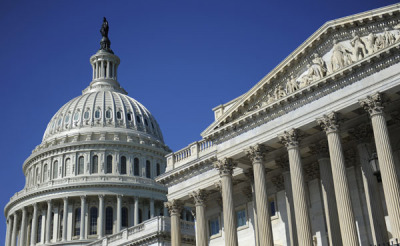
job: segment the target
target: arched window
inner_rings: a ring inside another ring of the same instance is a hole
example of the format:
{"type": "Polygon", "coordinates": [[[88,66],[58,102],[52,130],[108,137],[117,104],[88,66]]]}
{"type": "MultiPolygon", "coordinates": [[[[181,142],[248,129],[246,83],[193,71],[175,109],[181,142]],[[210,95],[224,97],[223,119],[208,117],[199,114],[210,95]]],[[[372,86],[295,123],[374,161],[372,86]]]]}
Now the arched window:
{"type": "Polygon", "coordinates": [[[43,170],[43,180],[44,182],[48,181],[48,166],[49,165],[45,164],[43,170]]]}
{"type": "Polygon", "coordinates": [[[38,222],[37,227],[37,232],[36,237],[37,235],[36,241],[37,243],[41,242],[41,238],[42,224],[42,215],[39,215],[38,217],[37,224],[38,222]]]}
{"type": "Polygon", "coordinates": [[[53,166],[53,179],[57,179],[58,177],[58,161],[54,161],[53,166]]]}
{"type": "Polygon", "coordinates": [[[72,174],[72,169],[71,162],[70,158],[67,158],[65,161],[65,176],[68,176],[72,174]]]}
{"type": "Polygon", "coordinates": [[[96,155],[95,154],[92,158],[92,169],[91,167],[92,173],[98,173],[98,156],[96,155]]]}
{"type": "Polygon", "coordinates": [[[122,219],[121,224],[122,228],[127,228],[128,226],[128,209],[126,207],[122,207],[121,211],[121,215],[122,219]]]}
{"type": "Polygon", "coordinates": [[[107,158],[106,173],[112,173],[112,165],[113,167],[112,159],[113,159],[111,155],[108,155],[107,158]]]}
{"type": "Polygon", "coordinates": [[[112,207],[107,207],[106,210],[106,217],[105,234],[107,234],[108,235],[113,233],[113,211],[112,207]]]}
{"type": "Polygon", "coordinates": [[[128,121],[132,121],[132,113],[128,113],[127,116],[128,121]]]}
{"type": "Polygon", "coordinates": [[[139,176],[140,175],[139,172],[139,160],[140,159],[136,158],[134,160],[134,174],[135,176],[139,176]]]}
{"type": "Polygon", "coordinates": [[[156,174],[158,177],[161,173],[161,168],[159,163],[157,163],[156,168],[156,174]]]}
{"type": "Polygon", "coordinates": [[[127,173],[126,158],[127,157],[123,156],[121,158],[121,174],[125,174],[127,173]]]}
{"type": "Polygon", "coordinates": [[[118,120],[122,119],[122,115],[120,111],[118,111],[117,114],[117,118],[118,120]]]}
{"type": "Polygon", "coordinates": [[[95,118],[98,119],[100,118],[100,111],[98,108],[95,112],[95,118]]]}
{"type": "Polygon", "coordinates": [[[146,176],[147,178],[151,178],[151,167],[150,162],[148,159],[146,162],[146,176]]]}
{"type": "Polygon", "coordinates": [[[84,117],[85,120],[89,119],[90,113],[90,112],[88,109],[86,112],[85,110],[84,117]]]}
{"type": "Polygon", "coordinates": [[[90,208],[90,212],[89,231],[89,235],[93,235],[97,234],[97,223],[98,211],[97,207],[92,207],[90,208]]]}
{"type": "Polygon", "coordinates": [[[141,123],[141,120],[139,116],[136,116],[136,119],[138,123],[141,123]]]}
{"type": "Polygon", "coordinates": [[[82,156],[80,156],[78,160],[78,174],[83,174],[84,172],[84,157],[82,156]]]}
{"type": "Polygon", "coordinates": [[[81,215],[81,208],[77,208],[75,209],[74,220],[74,234],[72,235],[76,236],[79,236],[80,234],[81,215]]]}
{"type": "Polygon", "coordinates": [[[109,108],[106,112],[106,117],[107,119],[111,119],[112,118],[111,115],[112,112],[109,108]]]}
{"type": "Polygon", "coordinates": [[[59,215],[59,219],[58,224],[59,222],[59,226],[58,229],[59,227],[58,239],[60,240],[62,238],[63,226],[63,218],[64,220],[63,216],[64,212],[63,214],[63,210],[61,210],[59,215]]]}

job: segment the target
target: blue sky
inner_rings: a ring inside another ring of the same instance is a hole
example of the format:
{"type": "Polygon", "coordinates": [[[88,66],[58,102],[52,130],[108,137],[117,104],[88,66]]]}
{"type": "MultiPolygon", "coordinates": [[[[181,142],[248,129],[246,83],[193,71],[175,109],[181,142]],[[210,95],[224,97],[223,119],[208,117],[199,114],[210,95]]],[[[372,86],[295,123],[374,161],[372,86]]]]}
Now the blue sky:
{"type": "MultiPolygon", "coordinates": [[[[212,108],[235,98],[248,90],[277,65],[326,21],[399,2],[386,0],[345,1],[341,0],[271,1],[198,1],[194,0],[172,1],[63,1],[22,1],[0,0],[0,72],[1,94],[0,99],[1,111],[0,126],[3,130],[0,142],[0,152],[2,172],[0,172],[0,207],[4,208],[10,197],[24,187],[25,180],[22,170],[23,162],[40,142],[48,122],[61,106],[78,95],[90,83],[92,74],[89,57],[99,49],[100,31],[103,15],[109,20],[111,47],[121,60],[118,75],[119,81],[129,94],[149,109],[159,122],[166,143],[174,152],[201,138],[200,134],[213,120],[212,108]]],[[[4,241],[6,228],[4,215],[0,212],[0,243],[4,241]]]]}

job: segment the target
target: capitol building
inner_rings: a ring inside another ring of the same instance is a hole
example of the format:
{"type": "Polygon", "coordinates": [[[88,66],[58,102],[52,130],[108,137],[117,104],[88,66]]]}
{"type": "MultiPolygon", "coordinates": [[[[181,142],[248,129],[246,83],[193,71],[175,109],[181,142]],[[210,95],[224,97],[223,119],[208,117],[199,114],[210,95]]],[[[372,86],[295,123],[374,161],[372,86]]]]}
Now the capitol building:
{"type": "Polygon", "coordinates": [[[400,245],[400,3],[327,22],[246,93],[212,109],[216,120],[200,134],[203,138],[173,153],[164,142],[160,127],[151,113],[136,100],[128,96],[117,80],[117,72],[120,61],[111,49],[108,37],[108,22],[104,19],[102,30],[101,49],[89,59],[93,70],[93,79],[81,95],[69,101],[50,120],[41,142],[22,165],[26,180],[25,187],[11,198],[4,211],[7,221],[6,246],[29,245],[80,245],[103,246],[133,245],[212,246],[329,246],[400,245]]]}

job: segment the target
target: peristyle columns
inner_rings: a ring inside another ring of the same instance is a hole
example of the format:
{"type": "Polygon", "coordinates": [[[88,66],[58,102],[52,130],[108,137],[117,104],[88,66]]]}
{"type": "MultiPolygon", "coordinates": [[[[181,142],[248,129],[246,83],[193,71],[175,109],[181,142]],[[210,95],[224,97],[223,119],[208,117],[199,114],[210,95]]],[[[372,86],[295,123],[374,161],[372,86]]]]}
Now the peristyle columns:
{"type": "Polygon", "coordinates": [[[80,240],[85,239],[85,217],[86,211],[85,213],[86,207],[86,196],[81,196],[81,213],[80,230],[80,240]]]}
{"type": "Polygon", "coordinates": [[[225,246],[238,246],[237,232],[235,220],[235,214],[233,196],[232,174],[235,166],[233,160],[229,158],[225,158],[214,163],[214,167],[218,170],[221,178],[221,182],[223,206],[224,229],[225,233],[225,246]]]}
{"type": "Polygon", "coordinates": [[[48,243],[50,242],[50,230],[52,215],[51,217],[52,211],[52,204],[51,200],[48,200],[47,203],[47,208],[46,225],[46,231],[45,242],[48,243]]]}
{"type": "Polygon", "coordinates": [[[11,244],[12,246],[16,246],[17,240],[17,233],[18,219],[18,215],[16,211],[13,216],[13,224],[12,235],[11,244]]]}
{"type": "Polygon", "coordinates": [[[120,232],[121,228],[121,218],[122,202],[122,197],[121,195],[117,195],[117,222],[116,231],[117,233],[120,232]]]}
{"type": "Polygon", "coordinates": [[[203,190],[199,190],[191,193],[190,195],[194,200],[196,208],[196,236],[197,246],[207,246],[208,244],[207,229],[206,225],[205,210],[205,204],[207,195],[205,191],[203,190]]]}
{"type": "Polygon", "coordinates": [[[32,220],[31,235],[31,245],[34,246],[36,243],[37,224],[38,222],[38,208],[37,203],[34,203],[33,206],[33,216],[32,220]]]}
{"type": "Polygon", "coordinates": [[[253,167],[255,196],[257,211],[258,220],[257,222],[258,228],[258,232],[260,245],[270,246],[274,245],[273,241],[272,226],[271,227],[270,212],[268,206],[268,201],[266,181],[265,174],[265,168],[263,162],[264,159],[263,154],[263,149],[262,145],[257,145],[252,147],[251,147],[246,151],[248,156],[252,162],[253,167]]]}
{"type": "Polygon", "coordinates": [[[289,130],[291,131],[286,131],[282,134],[278,136],[280,140],[286,147],[288,151],[293,195],[296,222],[298,241],[298,246],[308,246],[313,245],[311,226],[309,213],[306,196],[306,188],[300,154],[298,138],[298,133],[296,129],[289,130]]]}
{"type": "Polygon", "coordinates": [[[360,101],[361,106],[368,112],[371,118],[377,152],[380,170],[381,172],[383,188],[390,222],[392,230],[392,234],[393,238],[400,238],[400,184],[396,172],[393,154],[390,142],[388,130],[383,110],[383,101],[382,96],[379,92],[360,101]]]}
{"type": "Polygon", "coordinates": [[[165,205],[168,209],[170,214],[171,220],[171,246],[181,246],[181,240],[180,219],[180,214],[182,210],[183,207],[181,202],[177,200],[173,200],[165,203],[165,205]]]}
{"type": "Polygon", "coordinates": [[[68,212],[68,197],[64,197],[63,200],[63,219],[62,224],[63,222],[62,240],[64,243],[67,239],[67,228],[68,212]]]}
{"type": "Polygon", "coordinates": [[[355,246],[359,245],[359,242],[357,232],[351,200],[346,171],[345,161],[341,144],[339,130],[338,117],[336,113],[333,112],[316,120],[327,134],[330,158],[332,167],[332,173],[335,192],[337,204],[340,227],[343,243],[350,246],[354,245],[355,246]]]}
{"type": "Polygon", "coordinates": [[[105,237],[104,236],[104,212],[105,214],[104,207],[104,195],[99,195],[99,217],[98,234],[99,238],[105,237]]]}
{"type": "Polygon", "coordinates": [[[27,218],[27,211],[25,206],[22,210],[22,219],[21,223],[20,240],[20,245],[26,245],[25,240],[26,242],[26,234],[27,218]]]}

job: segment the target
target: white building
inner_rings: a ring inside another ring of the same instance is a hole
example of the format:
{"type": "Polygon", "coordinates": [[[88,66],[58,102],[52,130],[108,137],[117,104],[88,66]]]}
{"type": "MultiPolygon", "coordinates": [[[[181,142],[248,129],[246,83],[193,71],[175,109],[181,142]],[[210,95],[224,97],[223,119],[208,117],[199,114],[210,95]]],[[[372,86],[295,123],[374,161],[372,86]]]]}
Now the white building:
{"type": "Polygon", "coordinates": [[[352,246],[394,242],[400,238],[400,59],[400,3],[328,22],[319,29],[280,64],[247,92],[227,103],[214,108],[215,120],[202,134],[203,139],[173,153],[165,146],[157,123],[148,111],[134,99],[129,98],[116,80],[118,57],[113,54],[106,39],[102,39],[102,49],[90,59],[93,67],[93,80],[83,95],[72,100],[59,110],[50,122],[41,143],[23,165],[27,179],[25,189],[13,196],[4,211],[8,221],[6,245],[66,244],[77,245],[192,245],[203,246],[209,245],[246,246],[298,245],[305,246],[317,245],[352,246]],[[167,214],[162,209],[167,189],[170,218],[156,215],[167,214]],[[196,220],[195,233],[188,211],[188,207],[194,210],[196,220]]]}
{"type": "MultiPolygon", "coordinates": [[[[23,164],[23,170],[27,180],[24,189],[13,196],[5,208],[7,223],[6,245],[85,245],[99,238],[122,232],[134,234],[134,241],[139,240],[147,244],[169,241],[169,218],[156,217],[167,213],[164,205],[167,189],[162,185],[155,183],[154,178],[165,171],[165,155],[171,151],[164,143],[159,125],[150,112],[136,100],[128,96],[117,80],[117,70],[120,60],[111,50],[109,40],[102,38],[101,49],[89,59],[93,69],[93,80],[81,95],[69,101],[51,119],[44,134],[42,143],[36,147],[23,164]],[[154,225],[163,226],[156,234],[150,232],[154,225]],[[127,227],[132,227],[128,232],[127,227]]],[[[188,234],[193,232],[193,222],[187,222],[188,234]]],[[[188,240],[194,242],[193,235],[188,240]]]]}
{"type": "Polygon", "coordinates": [[[168,203],[171,213],[171,231],[172,245],[180,245],[180,234],[179,217],[181,206],[192,207],[196,212],[196,238],[198,246],[213,245],[237,246],[296,245],[369,245],[392,241],[400,238],[400,110],[400,5],[398,4],[327,22],[266,76],[247,92],[227,103],[214,108],[215,120],[202,134],[203,140],[196,142],[181,150],[168,155],[166,172],[155,179],[168,187],[168,203]],[[380,170],[374,169],[378,161],[380,170]]]}

